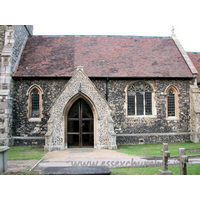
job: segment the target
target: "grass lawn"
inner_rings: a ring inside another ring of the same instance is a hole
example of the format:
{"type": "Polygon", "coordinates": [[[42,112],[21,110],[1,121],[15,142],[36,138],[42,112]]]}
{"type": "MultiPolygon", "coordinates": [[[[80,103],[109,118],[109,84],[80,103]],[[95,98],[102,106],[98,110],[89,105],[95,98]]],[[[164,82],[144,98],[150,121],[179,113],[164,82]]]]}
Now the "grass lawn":
{"type": "MultiPolygon", "coordinates": [[[[118,145],[118,148],[113,151],[115,151],[123,153],[132,155],[149,156],[161,156],[161,151],[163,148],[163,144],[145,144],[141,145],[118,145]]],[[[162,169],[162,167],[149,167],[145,168],[128,168],[110,169],[112,175],[158,175],[158,171],[162,169]]],[[[192,149],[200,149],[200,144],[198,143],[187,142],[183,143],[168,143],[168,149],[170,153],[170,156],[177,156],[179,153],[179,148],[192,149]]],[[[188,165],[187,168],[187,174],[190,175],[200,175],[200,164],[195,164],[197,165],[188,165]]],[[[180,175],[180,166],[169,166],[168,170],[172,171],[173,176],[174,175],[180,175]]],[[[195,155],[200,154],[200,152],[194,152],[190,153],[186,151],[186,155],[195,155]]]]}
{"type": "Polygon", "coordinates": [[[34,159],[39,160],[49,151],[44,151],[44,150],[43,146],[11,146],[9,150],[7,152],[7,159],[10,160],[30,160],[34,159]]]}
{"type": "MultiPolygon", "coordinates": [[[[161,156],[161,151],[163,148],[163,144],[144,144],[142,145],[118,145],[118,148],[113,151],[115,151],[132,155],[151,156],[161,156]]],[[[177,156],[179,153],[179,148],[192,149],[200,149],[200,143],[186,142],[184,143],[168,143],[168,151],[170,152],[170,156],[177,156]]],[[[192,153],[186,152],[186,155],[193,155],[200,154],[200,152],[194,152],[192,153]]]]}
{"type": "MultiPolygon", "coordinates": [[[[114,169],[110,169],[111,173],[111,175],[158,175],[158,171],[162,169],[162,167],[149,167],[145,168],[124,168],[114,169]]],[[[197,164],[193,165],[188,165],[187,168],[187,175],[200,175],[200,164],[197,164]]],[[[180,175],[180,166],[169,166],[169,171],[172,171],[172,175],[180,175]]]]}

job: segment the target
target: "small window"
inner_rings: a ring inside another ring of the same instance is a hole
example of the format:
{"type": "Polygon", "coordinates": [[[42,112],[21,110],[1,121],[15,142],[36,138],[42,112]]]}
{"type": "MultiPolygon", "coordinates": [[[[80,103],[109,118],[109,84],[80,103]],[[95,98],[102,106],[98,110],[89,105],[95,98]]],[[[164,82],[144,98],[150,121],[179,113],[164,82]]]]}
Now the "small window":
{"type": "Polygon", "coordinates": [[[128,107],[128,115],[152,115],[152,88],[149,84],[138,82],[137,82],[129,86],[129,87],[127,91],[128,107]]]}
{"type": "Polygon", "coordinates": [[[31,95],[32,106],[31,113],[31,118],[39,118],[39,97],[38,90],[36,89],[34,89],[31,95]]]}
{"type": "Polygon", "coordinates": [[[177,89],[173,86],[169,86],[166,90],[165,95],[166,93],[166,100],[167,106],[166,104],[167,109],[166,114],[168,119],[172,118],[173,119],[174,117],[178,118],[178,93],[179,93],[177,89]]]}
{"type": "Polygon", "coordinates": [[[170,117],[171,116],[175,116],[175,96],[172,90],[170,88],[168,95],[168,116],[170,117]]]}
{"type": "Polygon", "coordinates": [[[28,97],[28,117],[29,121],[36,121],[41,120],[42,114],[42,91],[39,87],[39,86],[34,85],[36,86],[33,86],[29,89],[27,93],[28,97]]]}

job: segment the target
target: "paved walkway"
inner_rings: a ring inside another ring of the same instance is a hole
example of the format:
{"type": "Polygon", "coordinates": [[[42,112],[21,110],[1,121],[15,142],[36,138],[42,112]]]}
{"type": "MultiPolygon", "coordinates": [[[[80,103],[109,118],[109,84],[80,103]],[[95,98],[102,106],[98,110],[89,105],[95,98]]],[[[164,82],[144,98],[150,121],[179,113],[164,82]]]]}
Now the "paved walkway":
{"type": "Polygon", "coordinates": [[[80,148],[82,149],[69,149],[61,151],[53,151],[48,153],[33,169],[34,170],[40,170],[45,167],[67,166],[106,166],[110,168],[129,167],[134,164],[136,165],[136,162],[142,162],[146,161],[140,156],[133,155],[129,155],[122,153],[117,152],[112,150],[102,149],[101,150],[97,149],[87,148],[89,149],[80,148]]]}

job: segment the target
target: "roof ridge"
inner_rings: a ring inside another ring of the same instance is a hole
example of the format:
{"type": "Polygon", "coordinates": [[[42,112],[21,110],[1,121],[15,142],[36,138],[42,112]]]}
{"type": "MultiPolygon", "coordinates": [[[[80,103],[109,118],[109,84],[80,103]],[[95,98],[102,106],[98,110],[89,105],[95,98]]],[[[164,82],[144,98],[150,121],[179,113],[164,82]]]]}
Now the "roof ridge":
{"type": "Polygon", "coordinates": [[[31,37],[35,38],[40,37],[56,37],[54,38],[59,37],[125,37],[123,38],[128,37],[133,37],[148,38],[169,38],[169,39],[172,37],[168,36],[148,36],[132,35],[34,35],[31,37]]]}

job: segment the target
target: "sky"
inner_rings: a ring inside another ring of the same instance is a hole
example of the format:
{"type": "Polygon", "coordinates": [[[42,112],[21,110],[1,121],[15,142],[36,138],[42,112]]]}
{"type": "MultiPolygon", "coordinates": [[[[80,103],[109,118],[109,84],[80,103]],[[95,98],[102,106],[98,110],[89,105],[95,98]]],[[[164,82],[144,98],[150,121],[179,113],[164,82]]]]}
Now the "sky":
{"type": "MultiPolygon", "coordinates": [[[[174,31],[179,40],[186,51],[195,52],[200,52],[200,6],[199,0],[119,0],[69,0],[58,0],[54,1],[38,0],[32,1],[27,5],[28,1],[20,0],[16,1],[10,0],[11,2],[9,9],[13,14],[9,22],[13,22],[16,24],[30,24],[34,26],[34,35],[118,35],[141,36],[171,36],[172,26],[174,26],[174,31]]],[[[5,19],[5,16],[8,15],[7,8],[0,13],[2,15],[1,19],[5,19]]]]}

